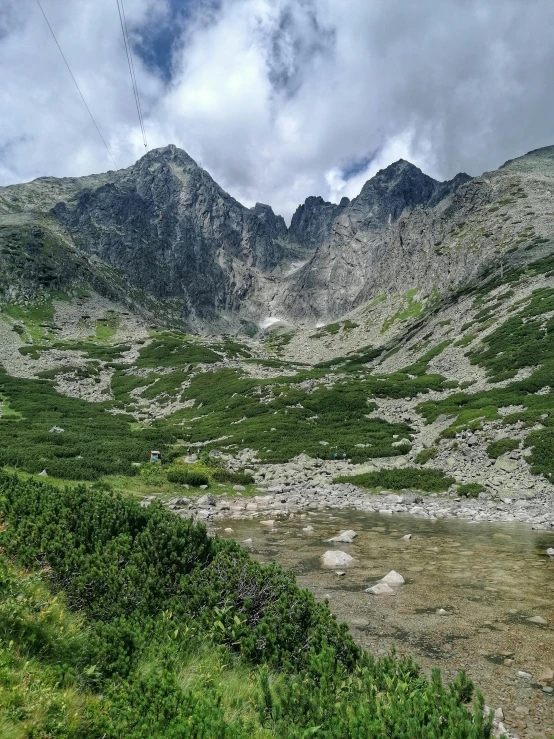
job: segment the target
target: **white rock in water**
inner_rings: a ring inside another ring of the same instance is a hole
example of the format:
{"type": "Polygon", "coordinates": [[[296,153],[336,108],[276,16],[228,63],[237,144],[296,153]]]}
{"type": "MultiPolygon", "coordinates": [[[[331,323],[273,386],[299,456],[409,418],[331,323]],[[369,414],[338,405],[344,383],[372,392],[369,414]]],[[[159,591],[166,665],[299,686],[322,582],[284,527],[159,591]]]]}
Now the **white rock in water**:
{"type": "Polygon", "coordinates": [[[261,520],[260,523],[261,525],[266,526],[273,527],[275,522],[274,520],[261,520]]]}
{"type": "Polygon", "coordinates": [[[307,533],[310,533],[314,531],[314,530],[313,526],[309,525],[305,527],[301,530],[307,533]]]}
{"type": "Polygon", "coordinates": [[[344,566],[349,564],[353,561],[353,557],[346,553],[339,550],[335,551],[329,551],[325,552],[322,556],[322,562],[324,566],[333,567],[339,567],[344,566]]]}
{"type": "Polygon", "coordinates": [[[441,608],[440,608],[436,611],[437,615],[448,615],[448,613],[445,609],[441,608]]]}
{"type": "Polygon", "coordinates": [[[547,625],[548,622],[543,618],[539,616],[534,616],[527,619],[527,621],[528,621],[535,624],[543,625],[547,625]]]}
{"type": "Polygon", "coordinates": [[[405,579],[397,572],[392,569],[388,574],[383,577],[380,582],[388,584],[390,586],[397,586],[405,583],[405,579]]]}
{"type": "Polygon", "coordinates": [[[554,558],[554,548],[551,547],[546,550],[546,554],[550,557],[554,558]]]}
{"type": "Polygon", "coordinates": [[[402,540],[408,541],[411,540],[412,536],[411,534],[407,534],[402,537],[402,540]]]}
{"type": "Polygon", "coordinates": [[[228,527],[224,529],[224,532],[227,533],[233,533],[234,530],[232,528],[228,527]]]}
{"type": "Polygon", "coordinates": [[[248,538],[242,541],[244,542],[241,542],[249,545],[252,544],[253,540],[250,538],[248,538]]]}
{"type": "Polygon", "coordinates": [[[352,543],[354,539],[357,535],[353,530],[345,530],[338,535],[326,541],[329,542],[342,543],[352,543]]]}
{"type": "Polygon", "coordinates": [[[388,584],[384,582],[380,582],[375,585],[365,590],[365,592],[375,595],[394,595],[395,591],[388,584]]]}

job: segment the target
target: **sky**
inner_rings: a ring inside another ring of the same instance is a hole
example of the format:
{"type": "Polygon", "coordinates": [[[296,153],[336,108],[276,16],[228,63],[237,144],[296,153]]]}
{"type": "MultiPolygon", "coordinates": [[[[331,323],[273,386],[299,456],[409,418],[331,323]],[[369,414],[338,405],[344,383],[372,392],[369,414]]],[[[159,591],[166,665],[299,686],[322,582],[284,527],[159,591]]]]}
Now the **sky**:
{"type": "MultiPolygon", "coordinates": [[[[367,178],[402,157],[437,179],[449,179],[462,170],[476,176],[534,148],[554,144],[554,2],[550,0],[124,0],[145,122],[149,149],[173,143],[187,151],[220,185],[247,206],[264,201],[289,220],[297,205],[313,194],[338,203],[342,196],[356,197],[367,178]]],[[[36,0],[0,0],[0,186],[42,176],[77,176],[114,168],[48,30],[36,0]]],[[[40,0],[118,168],[128,167],[145,153],[132,91],[115,0],[40,0]]]]}

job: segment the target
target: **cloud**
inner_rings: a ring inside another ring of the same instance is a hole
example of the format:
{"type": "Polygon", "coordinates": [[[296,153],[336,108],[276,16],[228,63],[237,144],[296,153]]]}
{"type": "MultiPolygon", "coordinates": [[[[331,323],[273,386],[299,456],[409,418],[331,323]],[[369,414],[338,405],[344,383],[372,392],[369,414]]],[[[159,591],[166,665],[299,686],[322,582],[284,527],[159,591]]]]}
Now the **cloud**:
{"type": "MultiPolygon", "coordinates": [[[[267,202],[287,217],[310,194],[332,199],[356,195],[370,175],[402,156],[432,175],[445,180],[462,171],[477,175],[531,149],[554,143],[554,47],[550,40],[554,9],[551,0],[424,0],[412,4],[401,0],[231,0],[136,0],[125,3],[137,53],[136,65],[151,147],[174,143],[186,149],[227,190],[244,203],[267,202]]],[[[18,0],[4,0],[0,18],[0,182],[7,183],[45,174],[76,175],[112,167],[74,88],[40,15],[18,0]]],[[[103,132],[121,167],[130,165],[142,152],[114,0],[42,1],[103,132]]]]}

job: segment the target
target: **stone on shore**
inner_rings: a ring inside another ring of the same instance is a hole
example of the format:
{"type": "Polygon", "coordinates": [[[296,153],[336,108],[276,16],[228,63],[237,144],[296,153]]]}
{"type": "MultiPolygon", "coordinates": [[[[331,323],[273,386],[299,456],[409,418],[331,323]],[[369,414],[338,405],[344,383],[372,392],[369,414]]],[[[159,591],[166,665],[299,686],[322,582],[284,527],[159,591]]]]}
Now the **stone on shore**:
{"type": "Polygon", "coordinates": [[[380,582],[375,585],[371,587],[366,589],[365,592],[375,595],[395,595],[394,589],[389,586],[386,582],[380,582]]]}
{"type": "Polygon", "coordinates": [[[396,586],[404,584],[405,580],[402,575],[392,569],[388,574],[383,577],[380,582],[385,583],[390,586],[396,586]]]}
{"type": "Polygon", "coordinates": [[[540,625],[547,625],[548,622],[542,617],[537,615],[529,618],[526,620],[529,622],[540,625]]]}
{"type": "Polygon", "coordinates": [[[341,543],[352,543],[354,539],[357,535],[353,530],[345,530],[338,535],[327,540],[328,542],[341,543]]]}
{"type": "Polygon", "coordinates": [[[353,561],[353,557],[346,553],[340,550],[334,551],[329,550],[322,555],[322,562],[324,566],[331,567],[341,567],[349,564],[353,561]]]}

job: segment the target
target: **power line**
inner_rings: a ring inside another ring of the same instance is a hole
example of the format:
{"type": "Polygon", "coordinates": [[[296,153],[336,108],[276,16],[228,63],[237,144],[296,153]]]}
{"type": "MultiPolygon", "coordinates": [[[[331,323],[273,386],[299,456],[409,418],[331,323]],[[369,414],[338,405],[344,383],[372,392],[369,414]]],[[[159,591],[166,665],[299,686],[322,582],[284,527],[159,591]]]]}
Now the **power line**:
{"type": "Polygon", "coordinates": [[[40,0],[36,0],[39,7],[57,46],[70,74],[93,123],[110,157],[115,167],[117,168],[116,163],[98,126],[87,103],[74,75],[64,54],[53,30],[42,6],[40,0]]]}
{"type": "Polygon", "coordinates": [[[131,44],[130,43],[128,30],[125,13],[123,0],[116,0],[118,9],[122,32],[129,68],[133,91],[134,95],[145,148],[147,148],[147,142],[143,116],[140,101],[134,66],[131,44]]]}

